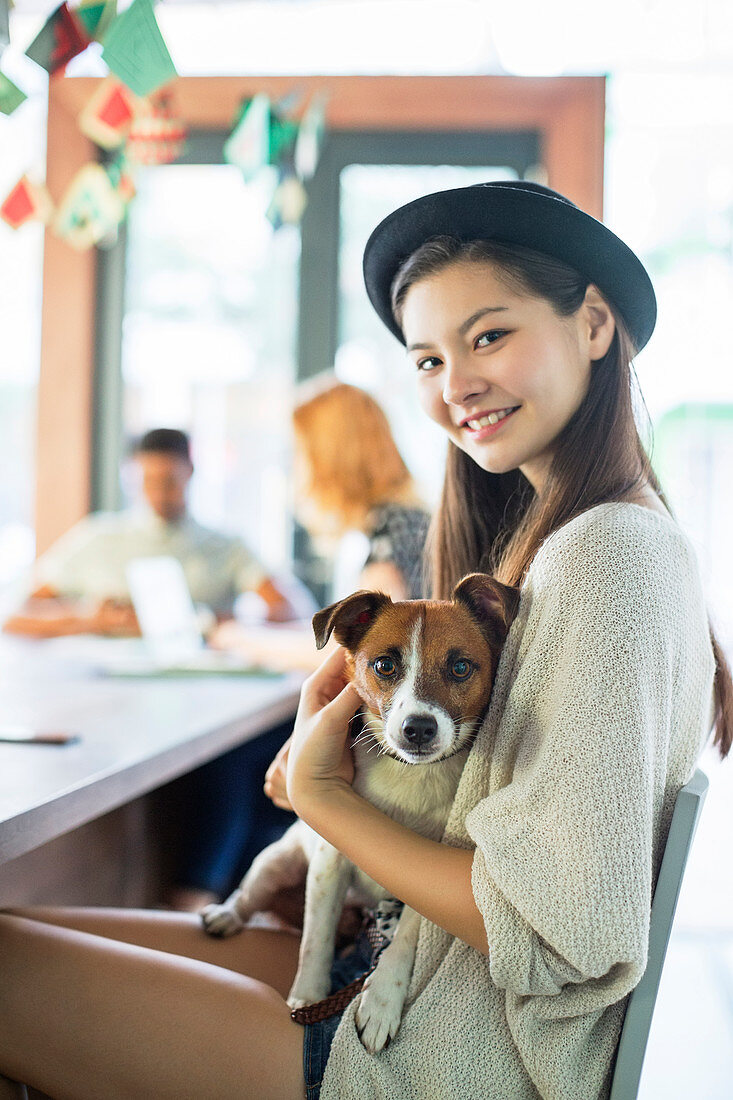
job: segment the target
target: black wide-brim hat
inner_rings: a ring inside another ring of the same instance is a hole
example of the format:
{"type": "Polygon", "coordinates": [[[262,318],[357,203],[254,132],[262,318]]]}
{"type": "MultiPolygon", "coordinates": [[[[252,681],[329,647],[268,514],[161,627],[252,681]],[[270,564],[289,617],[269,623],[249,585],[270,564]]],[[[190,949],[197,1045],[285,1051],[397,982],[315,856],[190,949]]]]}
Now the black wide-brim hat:
{"type": "Polygon", "coordinates": [[[647,343],[655,326],[657,309],[654,291],[646,270],[634,253],[608,228],[560,194],[541,185],[522,181],[494,181],[425,195],[397,209],[378,225],[368,240],[364,255],[364,276],[368,295],[381,320],[400,341],[405,343],[403,334],[391,311],[391,286],[400,267],[416,249],[434,237],[448,236],[463,242],[490,240],[532,249],[560,260],[596,286],[623,317],[637,351],[647,343]]]}

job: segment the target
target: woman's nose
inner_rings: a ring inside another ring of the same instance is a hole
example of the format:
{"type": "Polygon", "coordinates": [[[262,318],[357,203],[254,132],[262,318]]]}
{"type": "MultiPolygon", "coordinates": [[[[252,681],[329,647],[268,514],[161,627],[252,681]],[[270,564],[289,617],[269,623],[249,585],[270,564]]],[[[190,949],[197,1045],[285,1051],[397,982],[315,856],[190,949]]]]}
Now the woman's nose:
{"type": "Polygon", "coordinates": [[[486,392],[489,387],[489,382],[481,377],[470,364],[465,362],[462,358],[457,357],[445,360],[443,376],[443,399],[446,404],[457,405],[462,405],[472,398],[486,392]]]}

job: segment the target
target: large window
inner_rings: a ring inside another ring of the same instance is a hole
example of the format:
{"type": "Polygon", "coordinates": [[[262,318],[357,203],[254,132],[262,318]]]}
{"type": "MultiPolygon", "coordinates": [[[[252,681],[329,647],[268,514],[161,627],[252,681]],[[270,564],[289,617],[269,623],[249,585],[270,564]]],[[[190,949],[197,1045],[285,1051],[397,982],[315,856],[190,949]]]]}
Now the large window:
{"type": "MultiPolygon", "coordinates": [[[[536,163],[538,134],[529,131],[517,134],[328,134],[301,230],[289,226],[274,230],[265,216],[267,188],[244,183],[238,170],[221,162],[221,139],[215,135],[197,135],[184,163],[141,171],[125,237],[123,280],[114,285],[117,260],[103,259],[102,297],[113,303],[123,297],[121,358],[123,435],[128,439],[154,426],[178,426],[191,432],[196,472],[191,493],[191,510],[203,523],[239,532],[272,570],[289,566],[292,553],[292,532],[288,494],[291,402],[295,380],[328,370],[371,391],[384,404],[402,452],[429,504],[438,499],[445,442],[416,407],[413,376],[401,348],[374,315],[364,293],[360,258],[369,232],[388,211],[426,192],[497,178],[516,178],[536,163]]],[[[299,542],[296,551],[303,576],[323,598],[327,593],[319,578],[331,571],[299,542]]],[[[112,468],[112,492],[102,493],[96,504],[115,507],[117,453],[104,452],[106,434],[102,420],[97,421],[97,451],[112,468]]],[[[113,354],[102,358],[99,368],[114,391],[113,354]]]]}

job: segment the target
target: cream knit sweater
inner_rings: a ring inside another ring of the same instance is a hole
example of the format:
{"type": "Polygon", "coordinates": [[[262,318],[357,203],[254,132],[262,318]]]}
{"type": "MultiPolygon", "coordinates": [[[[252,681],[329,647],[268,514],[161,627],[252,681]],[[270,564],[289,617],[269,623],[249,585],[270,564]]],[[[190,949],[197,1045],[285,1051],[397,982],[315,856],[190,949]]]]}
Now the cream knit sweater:
{"type": "Polygon", "coordinates": [[[378,1056],[368,1055],[355,1033],[353,1001],[335,1037],[321,1093],[323,1100],[591,1100],[605,1096],[627,996],[645,969],[651,893],[676,793],[690,775],[709,728],[714,665],[704,604],[692,549],[674,523],[664,516],[632,504],[609,504],[593,508],[552,535],[537,554],[523,588],[519,612],[504,648],[487,716],[465,767],[445,836],[450,845],[475,848],[472,889],[485,921],[490,952],[487,958],[424,919],[405,1016],[396,1040],[378,1056]]]}

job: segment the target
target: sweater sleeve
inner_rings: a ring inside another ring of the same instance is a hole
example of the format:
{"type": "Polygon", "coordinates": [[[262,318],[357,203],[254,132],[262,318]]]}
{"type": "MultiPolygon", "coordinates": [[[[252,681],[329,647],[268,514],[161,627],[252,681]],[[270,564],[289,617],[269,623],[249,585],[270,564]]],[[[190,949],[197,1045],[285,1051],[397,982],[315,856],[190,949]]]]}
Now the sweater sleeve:
{"type": "Polygon", "coordinates": [[[660,817],[676,678],[685,673],[679,645],[690,625],[685,608],[694,606],[694,575],[685,542],[661,524],[644,546],[614,528],[610,518],[606,529],[584,524],[581,516],[572,540],[558,533],[537,556],[524,596],[530,607],[511,691],[497,731],[497,747],[512,738],[517,744],[511,768],[497,790],[476,805],[465,824],[476,846],[472,887],[486,926],[493,983],[518,996],[554,996],[575,987],[577,1011],[583,1011],[583,983],[611,982],[618,1000],[637,983],[645,967],[654,862],[655,823],[660,817]]]}

